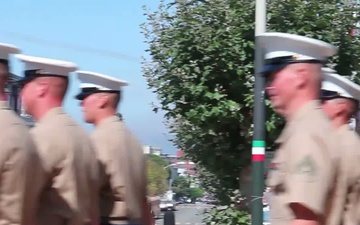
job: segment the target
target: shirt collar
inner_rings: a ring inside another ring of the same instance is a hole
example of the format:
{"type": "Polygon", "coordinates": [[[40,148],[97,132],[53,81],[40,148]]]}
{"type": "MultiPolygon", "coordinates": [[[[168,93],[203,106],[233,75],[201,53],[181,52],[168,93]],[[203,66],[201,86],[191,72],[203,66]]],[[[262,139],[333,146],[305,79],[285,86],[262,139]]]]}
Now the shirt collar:
{"type": "Polygon", "coordinates": [[[59,114],[64,114],[64,112],[62,108],[63,107],[56,107],[51,109],[36,123],[39,124],[45,122],[49,120],[52,120],[54,116],[61,115],[59,114]]]}
{"type": "Polygon", "coordinates": [[[113,116],[110,116],[101,120],[97,126],[97,128],[99,128],[107,125],[114,122],[120,121],[120,120],[119,116],[115,115],[111,115],[113,116]]]}
{"type": "Polygon", "coordinates": [[[306,103],[295,113],[293,117],[288,121],[287,122],[285,127],[278,138],[276,139],[275,143],[282,143],[290,136],[294,126],[298,126],[296,124],[296,122],[300,121],[305,117],[306,117],[312,113],[315,110],[321,109],[320,101],[318,100],[313,100],[306,103]]]}

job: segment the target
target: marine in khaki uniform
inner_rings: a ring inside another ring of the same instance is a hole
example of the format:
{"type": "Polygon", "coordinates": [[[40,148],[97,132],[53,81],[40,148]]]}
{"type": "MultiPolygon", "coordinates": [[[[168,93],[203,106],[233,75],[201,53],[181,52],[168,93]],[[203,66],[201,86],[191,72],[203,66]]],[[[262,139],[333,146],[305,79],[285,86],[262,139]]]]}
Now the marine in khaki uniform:
{"type": "Polygon", "coordinates": [[[355,131],[351,129],[348,123],[358,110],[359,106],[360,92],[360,86],[356,84],[344,77],[339,75],[335,71],[328,68],[323,69],[324,75],[322,85],[321,99],[323,100],[323,109],[330,118],[339,138],[338,142],[339,150],[341,154],[341,164],[339,172],[337,176],[336,191],[336,196],[332,212],[327,221],[327,225],[355,225],[360,224],[360,208],[360,191],[359,187],[360,181],[360,140],[359,136],[355,131]]]}
{"type": "Polygon", "coordinates": [[[265,57],[266,62],[262,72],[267,79],[267,86],[266,90],[275,111],[285,118],[287,124],[276,142],[278,146],[272,163],[273,167],[269,173],[267,184],[271,189],[270,210],[270,220],[272,225],[307,224],[324,224],[324,219],[328,214],[327,207],[330,202],[334,184],[335,172],[338,159],[337,149],[334,147],[336,142],[335,133],[327,117],[322,110],[319,102],[322,72],[321,67],[326,58],[335,54],[337,49],[333,46],[321,41],[301,36],[282,33],[264,33],[257,37],[266,51],[265,57]]]}
{"type": "Polygon", "coordinates": [[[16,56],[25,64],[25,68],[24,77],[22,81],[23,87],[21,91],[21,95],[26,112],[31,115],[37,122],[35,126],[31,131],[39,152],[45,172],[45,179],[39,203],[40,207],[37,213],[38,224],[65,225],[73,225],[98,224],[98,214],[97,199],[99,180],[99,170],[94,148],[88,134],[71,118],[64,111],[62,107],[64,97],[66,93],[69,82],[69,74],[77,69],[74,63],[23,55],[16,56]]]}
{"type": "Polygon", "coordinates": [[[39,186],[35,183],[41,176],[41,169],[35,146],[27,127],[14,111],[9,108],[6,94],[5,93],[5,88],[9,75],[9,62],[8,58],[10,54],[16,54],[21,51],[14,46],[5,44],[0,44],[0,144],[0,210],[0,224],[5,225],[10,225],[34,224],[33,216],[34,212],[33,209],[36,208],[36,202],[38,199],[39,186]]]}
{"type": "Polygon", "coordinates": [[[147,187],[146,166],[145,157],[142,150],[142,147],[138,141],[130,132],[117,114],[117,108],[121,95],[121,87],[127,85],[127,83],[109,76],[97,73],[84,71],[77,71],[78,78],[81,82],[81,91],[76,97],[81,103],[84,114],[84,120],[89,123],[94,124],[96,128],[92,135],[92,138],[97,148],[97,153],[103,170],[102,175],[100,194],[100,200],[101,224],[142,224],[147,225],[152,224],[149,205],[147,201],[147,187]]]}

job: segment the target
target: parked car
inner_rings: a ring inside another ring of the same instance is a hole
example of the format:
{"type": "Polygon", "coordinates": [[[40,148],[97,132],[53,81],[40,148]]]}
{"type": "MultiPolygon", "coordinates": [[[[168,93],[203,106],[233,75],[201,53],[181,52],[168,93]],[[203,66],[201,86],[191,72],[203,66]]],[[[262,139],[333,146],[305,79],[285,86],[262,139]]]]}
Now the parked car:
{"type": "Polygon", "coordinates": [[[170,201],[168,200],[166,201],[161,201],[160,203],[160,207],[161,211],[166,211],[168,210],[175,211],[176,209],[174,201],[170,201]]]}
{"type": "Polygon", "coordinates": [[[178,205],[181,204],[185,204],[186,202],[186,198],[182,197],[180,199],[179,197],[176,201],[176,202],[178,205]]]}

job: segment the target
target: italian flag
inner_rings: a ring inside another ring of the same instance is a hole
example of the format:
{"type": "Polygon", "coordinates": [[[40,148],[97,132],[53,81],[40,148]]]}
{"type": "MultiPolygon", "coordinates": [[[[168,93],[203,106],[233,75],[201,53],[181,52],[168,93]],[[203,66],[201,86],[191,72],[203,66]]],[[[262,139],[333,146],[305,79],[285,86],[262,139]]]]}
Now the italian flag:
{"type": "Polygon", "coordinates": [[[252,148],[252,160],[253,162],[260,161],[264,161],[265,159],[265,142],[263,141],[253,141],[252,148]]]}

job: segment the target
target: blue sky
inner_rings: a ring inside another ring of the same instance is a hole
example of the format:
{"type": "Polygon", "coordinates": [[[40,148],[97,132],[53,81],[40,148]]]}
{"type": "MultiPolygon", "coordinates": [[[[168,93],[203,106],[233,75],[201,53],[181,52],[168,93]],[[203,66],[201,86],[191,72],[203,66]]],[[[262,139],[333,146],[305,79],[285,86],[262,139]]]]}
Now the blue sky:
{"type": "MultiPolygon", "coordinates": [[[[156,97],[147,88],[146,82],[141,73],[141,62],[140,57],[145,54],[146,45],[143,43],[144,39],[140,31],[139,24],[145,21],[142,8],[145,4],[151,8],[156,8],[158,1],[144,0],[133,0],[129,1],[113,0],[100,1],[90,0],[67,0],[57,1],[34,0],[30,1],[9,1],[2,5],[2,14],[3,22],[0,28],[0,42],[14,44],[20,48],[24,54],[76,62],[81,70],[89,70],[114,76],[128,81],[131,86],[125,87],[123,100],[120,107],[120,111],[123,115],[128,126],[142,142],[143,144],[162,147],[165,153],[174,153],[175,149],[171,143],[166,140],[170,138],[163,123],[162,115],[153,113],[151,109],[150,103],[156,101],[156,97]],[[108,52],[115,52],[111,58],[108,52]],[[90,49],[100,49],[104,52],[96,51],[90,49]]],[[[79,103],[72,97],[78,92],[79,81],[74,77],[65,104],[65,110],[91,132],[92,126],[83,123],[79,103]]],[[[21,74],[22,66],[15,58],[12,62],[12,71],[17,74],[21,74]]]]}

